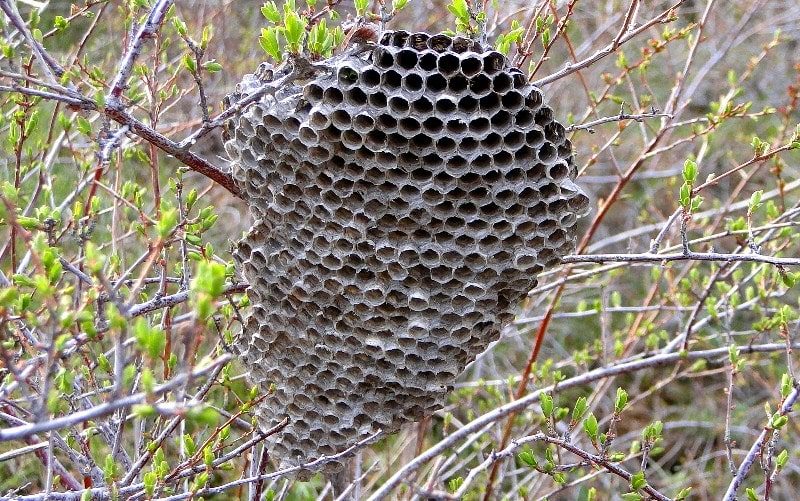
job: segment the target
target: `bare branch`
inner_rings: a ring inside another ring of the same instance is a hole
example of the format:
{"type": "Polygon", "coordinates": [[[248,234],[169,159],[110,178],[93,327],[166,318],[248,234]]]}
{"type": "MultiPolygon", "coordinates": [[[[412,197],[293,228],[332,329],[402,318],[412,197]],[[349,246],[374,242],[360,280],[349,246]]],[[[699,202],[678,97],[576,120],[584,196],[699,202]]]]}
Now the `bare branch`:
{"type": "Polygon", "coordinates": [[[758,254],[729,254],[710,252],[696,252],[690,251],[686,253],[656,254],[651,253],[631,254],[610,254],[576,255],[565,256],[562,260],[566,264],[583,263],[597,263],[601,264],[611,262],[640,263],[661,263],[675,261],[694,261],[731,262],[753,262],[770,264],[776,266],[800,266],[800,258],[785,258],[765,256],[758,254]]]}
{"type": "Polygon", "coordinates": [[[152,393],[141,392],[98,405],[85,410],[72,413],[62,417],[38,423],[33,423],[0,430],[0,441],[17,440],[37,434],[68,427],[105,416],[114,412],[119,409],[124,409],[143,402],[148,398],[154,395],[161,395],[177,388],[188,381],[202,377],[212,371],[218,366],[226,364],[233,356],[226,354],[216,359],[208,365],[189,374],[179,374],[169,381],[154,388],[152,393]]]}
{"type": "Polygon", "coordinates": [[[108,102],[117,104],[127,86],[127,82],[129,78],[136,60],[140,55],[144,41],[155,37],[163,22],[165,15],[173,3],[173,0],[158,0],[153,6],[145,22],[129,42],[127,50],[120,64],[119,69],[112,83],[111,81],[108,102]]]}
{"type": "MultiPolygon", "coordinates": [[[[740,465],[723,498],[724,501],[735,501],[737,492],[753,464],[762,452],[765,445],[776,430],[769,423],[763,430],[751,447],[740,465]]],[[[796,381],[789,395],[784,400],[778,413],[782,417],[792,412],[795,403],[800,395],[800,387],[796,381]]]]}
{"type": "MultiPolygon", "coordinates": [[[[444,452],[458,442],[488,425],[538,402],[542,394],[581,386],[610,377],[645,369],[674,364],[682,360],[711,360],[728,355],[729,347],[715,349],[678,353],[659,353],[644,359],[625,362],[596,369],[530,393],[522,398],[503,405],[471,421],[404,465],[369,497],[367,501],[377,501],[386,497],[410,475],[424,464],[444,452]]],[[[771,352],[785,350],[785,344],[776,343],[763,345],[743,346],[739,349],[741,354],[771,352]]]]}

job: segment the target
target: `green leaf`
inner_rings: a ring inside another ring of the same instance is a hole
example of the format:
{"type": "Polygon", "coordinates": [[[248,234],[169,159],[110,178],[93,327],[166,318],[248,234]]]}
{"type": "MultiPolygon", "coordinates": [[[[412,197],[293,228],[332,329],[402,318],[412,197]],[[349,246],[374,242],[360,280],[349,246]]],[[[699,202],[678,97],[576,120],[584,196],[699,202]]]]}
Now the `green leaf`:
{"type": "Polygon", "coordinates": [[[90,136],[92,132],[92,128],[90,122],[85,118],[81,116],[78,116],[76,122],[76,126],[79,132],[87,136],[90,136]]]}
{"type": "Polygon", "coordinates": [[[784,468],[788,462],[789,458],[789,454],[787,450],[783,449],[776,457],[776,466],[779,470],[784,468]]]}
{"type": "Polygon", "coordinates": [[[695,161],[691,159],[687,159],[684,164],[683,173],[683,178],[685,182],[691,185],[696,181],[698,173],[697,165],[695,161]]]}
{"type": "Polygon", "coordinates": [[[40,222],[37,218],[31,217],[21,216],[17,216],[16,220],[18,225],[28,230],[35,230],[40,228],[40,222]]]}
{"type": "Polygon", "coordinates": [[[152,370],[148,367],[143,367],[140,380],[142,388],[146,393],[150,394],[153,392],[155,385],[155,379],[152,370]]]}
{"type": "Polygon", "coordinates": [[[155,487],[157,480],[157,475],[155,471],[147,471],[143,476],[143,482],[146,494],[148,498],[153,498],[155,491],[155,487]]]}
{"type": "Polygon", "coordinates": [[[770,421],[770,427],[774,429],[780,429],[788,423],[788,416],[784,415],[780,415],[777,411],[773,416],[770,421]]]}
{"type": "Polygon", "coordinates": [[[132,407],[132,413],[136,416],[141,419],[145,419],[149,417],[155,416],[157,413],[156,409],[152,405],[146,404],[139,404],[132,407]]]}
{"type": "Polygon", "coordinates": [[[455,493],[460,488],[464,481],[463,477],[458,476],[460,477],[453,478],[448,481],[448,488],[451,493],[455,493]]]}
{"type": "Polygon", "coordinates": [[[200,47],[202,50],[206,50],[209,42],[213,35],[213,31],[212,26],[208,25],[203,28],[201,38],[200,47]]]}
{"type": "Polygon", "coordinates": [[[544,417],[549,419],[553,412],[553,397],[549,394],[543,393],[540,398],[540,404],[544,417]]]}
{"type": "Polygon", "coordinates": [[[54,19],[54,27],[58,30],[63,30],[69,27],[69,20],[63,17],[64,16],[57,15],[54,19]]]}
{"type": "Polygon", "coordinates": [[[763,194],[763,190],[756,190],[751,196],[749,203],[749,212],[751,213],[758,209],[761,205],[762,198],[763,194]]]}
{"type": "Polygon", "coordinates": [[[618,388],[616,393],[615,408],[615,413],[619,414],[623,411],[628,401],[628,395],[626,391],[622,388],[618,388]]]}
{"type": "Polygon", "coordinates": [[[221,71],[223,68],[223,66],[215,60],[212,60],[205,62],[202,66],[204,70],[210,73],[215,73],[221,71]]]}
{"type": "Polygon", "coordinates": [[[203,453],[203,459],[204,463],[208,468],[212,467],[214,462],[215,458],[211,445],[209,445],[204,448],[203,453]]]}
{"type": "Polygon", "coordinates": [[[679,199],[680,205],[686,209],[690,208],[691,193],[692,191],[691,187],[688,183],[684,183],[680,189],[679,199]]]}
{"type": "Polygon", "coordinates": [[[587,434],[593,443],[597,442],[598,436],[599,425],[596,416],[590,412],[583,424],[584,429],[587,434]]]}
{"type": "Polygon", "coordinates": [[[631,476],[630,485],[633,490],[639,490],[645,487],[647,484],[645,477],[645,473],[643,471],[639,471],[631,476]]]}
{"type": "Polygon", "coordinates": [[[295,12],[291,12],[287,13],[284,19],[284,33],[287,43],[287,47],[290,52],[299,53],[306,34],[305,28],[308,21],[295,12]]]}
{"type": "Polygon", "coordinates": [[[780,391],[781,395],[784,399],[789,395],[793,386],[793,382],[791,377],[786,373],[784,373],[781,378],[781,387],[780,391]]]}
{"type": "Polygon", "coordinates": [[[392,5],[392,12],[395,13],[399,11],[404,8],[407,4],[409,0],[393,0],[392,5]]]}
{"type": "Polygon", "coordinates": [[[354,5],[355,5],[356,15],[360,17],[364,16],[366,13],[367,8],[369,3],[369,0],[355,0],[354,5]]]}
{"type": "Polygon", "coordinates": [[[219,414],[214,408],[207,406],[198,406],[189,410],[186,416],[186,419],[193,422],[211,427],[216,426],[219,420],[219,414]]]}
{"type": "Polygon", "coordinates": [[[579,397],[576,401],[573,409],[571,423],[576,424],[580,421],[587,410],[588,406],[586,397],[579,397]]]}
{"type": "Polygon", "coordinates": [[[280,47],[279,36],[279,29],[275,27],[270,27],[268,28],[262,28],[259,43],[264,51],[277,62],[282,61],[283,55],[280,47]]]}
{"type": "Polygon", "coordinates": [[[134,324],[134,336],[141,351],[154,360],[160,358],[166,345],[166,334],[159,328],[151,327],[146,319],[142,317],[138,317],[134,324]]]}
{"type": "Polygon", "coordinates": [[[746,490],[746,494],[749,501],[759,501],[759,499],[754,489],[752,488],[747,488],[746,490]]]}
{"type": "Polygon", "coordinates": [[[170,207],[162,210],[161,216],[158,222],[157,227],[159,238],[164,239],[168,238],[177,225],[179,214],[178,209],[170,207]]]}
{"type": "Polygon", "coordinates": [[[464,24],[468,24],[470,19],[469,12],[469,8],[466,0],[453,0],[447,7],[450,12],[455,16],[457,20],[464,24]]]}
{"type": "Polygon", "coordinates": [[[532,468],[538,468],[538,463],[533,453],[527,446],[523,451],[518,454],[519,460],[524,464],[532,468]]]}
{"type": "Polygon", "coordinates": [[[181,37],[185,37],[189,31],[185,22],[176,17],[172,19],[173,26],[181,37]]]}
{"type": "Polygon", "coordinates": [[[270,1],[263,4],[261,8],[261,12],[264,17],[270,22],[274,24],[279,24],[281,20],[281,14],[274,1],[270,1]]]}
{"type": "Polygon", "coordinates": [[[183,438],[183,442],[184,448],[188,456],[193,456],[196,452],[196,445],[191,435],[189,434],[184,434],[183,438]]]}
{"type": "Polygon", "coordinates": [[[183,65],[187,69],[192,73],[196,73],[197,69],[197,64],[195,59],[191,54],[187,54],[182,58],[183,65]]]}

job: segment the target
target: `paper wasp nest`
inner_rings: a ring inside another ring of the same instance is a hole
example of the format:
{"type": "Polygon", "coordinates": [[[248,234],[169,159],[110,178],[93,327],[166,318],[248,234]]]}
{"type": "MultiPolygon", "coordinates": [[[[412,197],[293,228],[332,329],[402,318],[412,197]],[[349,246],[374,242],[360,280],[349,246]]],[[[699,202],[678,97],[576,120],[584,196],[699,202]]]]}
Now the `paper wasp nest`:
{"type": "MultiPolygon", "coordinates": [[[[251,301],[239,349],[254,383],[277,391],[260,406],[261,425],[267,429],[289,416],[289,425],[270,439],[271,453],[289,467],[339,452],[379,430],[394,431],[403,423],[418,420],[440,407],[458,374],[499,335],[501,326],[513,318],[515,307],[536,284],[536,275],[573,250],[575,220],[588,207],[588,199],[573,182],[575,171],[570,143],[537,89],[499,53],[464,38],[398,31],[385,34],[375,49],[329,59],[316,75],[290,84],[273,96],[264,96],[229,123],[227,149],[234,162],[233,175],[250,205],[256,223],[238,246],[235,257],[248,284],[251,301]]],[[[248,76],[238,87],[234,99],[254,92],[265,78],[280,79],[282,72],[248,76]]]]}

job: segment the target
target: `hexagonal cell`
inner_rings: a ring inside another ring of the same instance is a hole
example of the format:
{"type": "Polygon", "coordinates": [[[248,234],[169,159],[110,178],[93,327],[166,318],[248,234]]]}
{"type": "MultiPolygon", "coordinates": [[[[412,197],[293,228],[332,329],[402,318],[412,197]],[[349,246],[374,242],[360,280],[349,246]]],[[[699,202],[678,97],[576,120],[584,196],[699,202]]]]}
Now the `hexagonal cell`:
{"type": "Polygon", "coordinates": [[[366,105],[368,101],[368,97],[366,93],[361,89],[355,86],[346,92],[345,97],[347,104],[354,106],[361,106],[366,105]]]}
{"type": "Polygon", "coordinates": [[[357,70],[350,66],[344,65],[339,68],[337,72],[337,79],[340,87],[344,89],[348,89],[357,83],[359,79],[359,74],[357,70]]]}
{"type": "Polygon", "coordinates": [[[372,62],[376,67],[384,69],[388,69],[394,66],[395,62],[394,55],[390,50],[379,47],[372,53],[372,62]]]}
{"type": "Polygon", "coordinates": [[[424,82],[423,78],[419,75],[415,73],[408,73],[403,77],[402,82],[402,88],[412,94],[421,93],[424,87],[424,82]]]}
{"type": "Polygon", "coordinates": [[[417,66],[423,73],[428,73],[432,72],[436,70],[437,66],[438,57],[436,53],[431,51],[423,51],[418,55],[418,59],[417,66]]]}
{"type": "Polygon", "coordinates": [[[469,96],[465,96],[459,100],[458,105],[458,111],[467,114],[475,113],[478,110],[479,102],[476,98],[469,96]]]}
{"type": "Polygon", "coordinates": [[[504,55],[499,52],[495,51],[490,51],[483,55],[483,68],[486,73],[490,75],[499,72],[505,68],[506,64],[506,59],[504,55]]]}
{"type": "Polygon", "coordinates": [[[380,109],[386,107],[387,103],[387,99],[386,95],[381,92],[371,93],[368,97],[368,102],[370,106],[380,109]]]}
{"type": "Polygon", "coordinates": [[[398,118],[402,117],[407,116],[410,110],[410,105],[407,99],[401,96],[392,96],[388,102],[388,108],[394,117],[398,118]]]}
{"type": "Polygon", "coordinates": [[[332,106],[336,106],[340,104],[344,101],[344,96],[343,92],[339,89],[334,87],[330,87],[325,90],[323,96],[323,102],[328,105],[332,106]]]}
{"type": "Polygon", "coordinates": [[[443,91],[447,88],[448,82],[445,77],[438,73],[434,73],[426,78],[426,89],[434,93],[443,91]]]}
{"type": "Polygon", "coordinates": [[[433,110],[433,104],[428,98],[424,97],[420,97],[411,102],[411,108],[414,113],[419,116],[422,115],[426,115],[430,114],[433,110]]]}
{"type": "Polygon", "coordinates": [[[447,77],[452,75],[457,72],[460,68],[460,62],[458,56],[451,54],[447,53],[441,56],[440,56],[437,62],[437,66],[438,70],[443,76],[447,77]]]}
{"type": "Polygon", "coordinates": [[[465,92],[468,88],[469,82],[466,77],[459,75],[454,75],[448,82],[448,89],[453,95],[459,96],[465,92]]]}
{"type": "Polygon", "coordinates": [[[408,49],[402,49],[395,54],[395,60],[397,65],[406,70],[409,70],[413,68],[417,65],[418,59],[417,51],[408,49]]]}
{"type": "Polygon", "coordinates": [[[445,52],[451,47],[452,43],[452,38],[446,35],[440,34],[439,35],[435,35],[428,40],[428,47],[435,51],[440,52],[445,52]]]}
{"type": "Polygon", "coordinates": [[[360,75],[360,79],[361,83],[365,88],[374,89],[380,85],[381,78],[381,74],[375,69],[370,67],[364,70],[360,75]]]}

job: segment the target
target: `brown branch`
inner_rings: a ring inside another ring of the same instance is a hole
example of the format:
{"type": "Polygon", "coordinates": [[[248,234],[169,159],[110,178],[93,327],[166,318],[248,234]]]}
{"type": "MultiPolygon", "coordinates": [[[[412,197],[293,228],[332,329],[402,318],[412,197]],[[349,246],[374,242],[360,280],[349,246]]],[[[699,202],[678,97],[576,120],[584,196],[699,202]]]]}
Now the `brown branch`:
{"type": "Polygon", "coordinates": [[[622,36],[617,37],[613,42],[594,54],[576,63],[569,64],[557,72],[536,81],[532,83],[539,87],[553,82],[591,65],[615,52],[621,45],[657,24],[665,23],[671,21],[673,16],[674,10],[685,2],[685,0],[680,0],[662,13],[649,21],[633,30],[627,32],[622,36]]]}
{"type": "Polygon", "coordinates": [[[155,37],[163,22],[165,15],[173,3],[173,0],[158,0],[151,10],[145,22],[131,40],[115,77],[111,84],[108,101],[118,101],[126,87],[136,59],[138,58],[141,52],[144,40],[155,37]]]}
{"type": "Polygon", "coordinates": [[[241,198],[241,194],[232,177],[229,173],[213,165],[203,158],[185,149],[181,148],[179,144],[171,140],[143,123],[129,114],[119,105],[108,103],[103,111],[108,117],[123,125],[127,125],[133,133],[179,160],[191,169],[207,177],[223,187],[236,196],[241,198]]]}

